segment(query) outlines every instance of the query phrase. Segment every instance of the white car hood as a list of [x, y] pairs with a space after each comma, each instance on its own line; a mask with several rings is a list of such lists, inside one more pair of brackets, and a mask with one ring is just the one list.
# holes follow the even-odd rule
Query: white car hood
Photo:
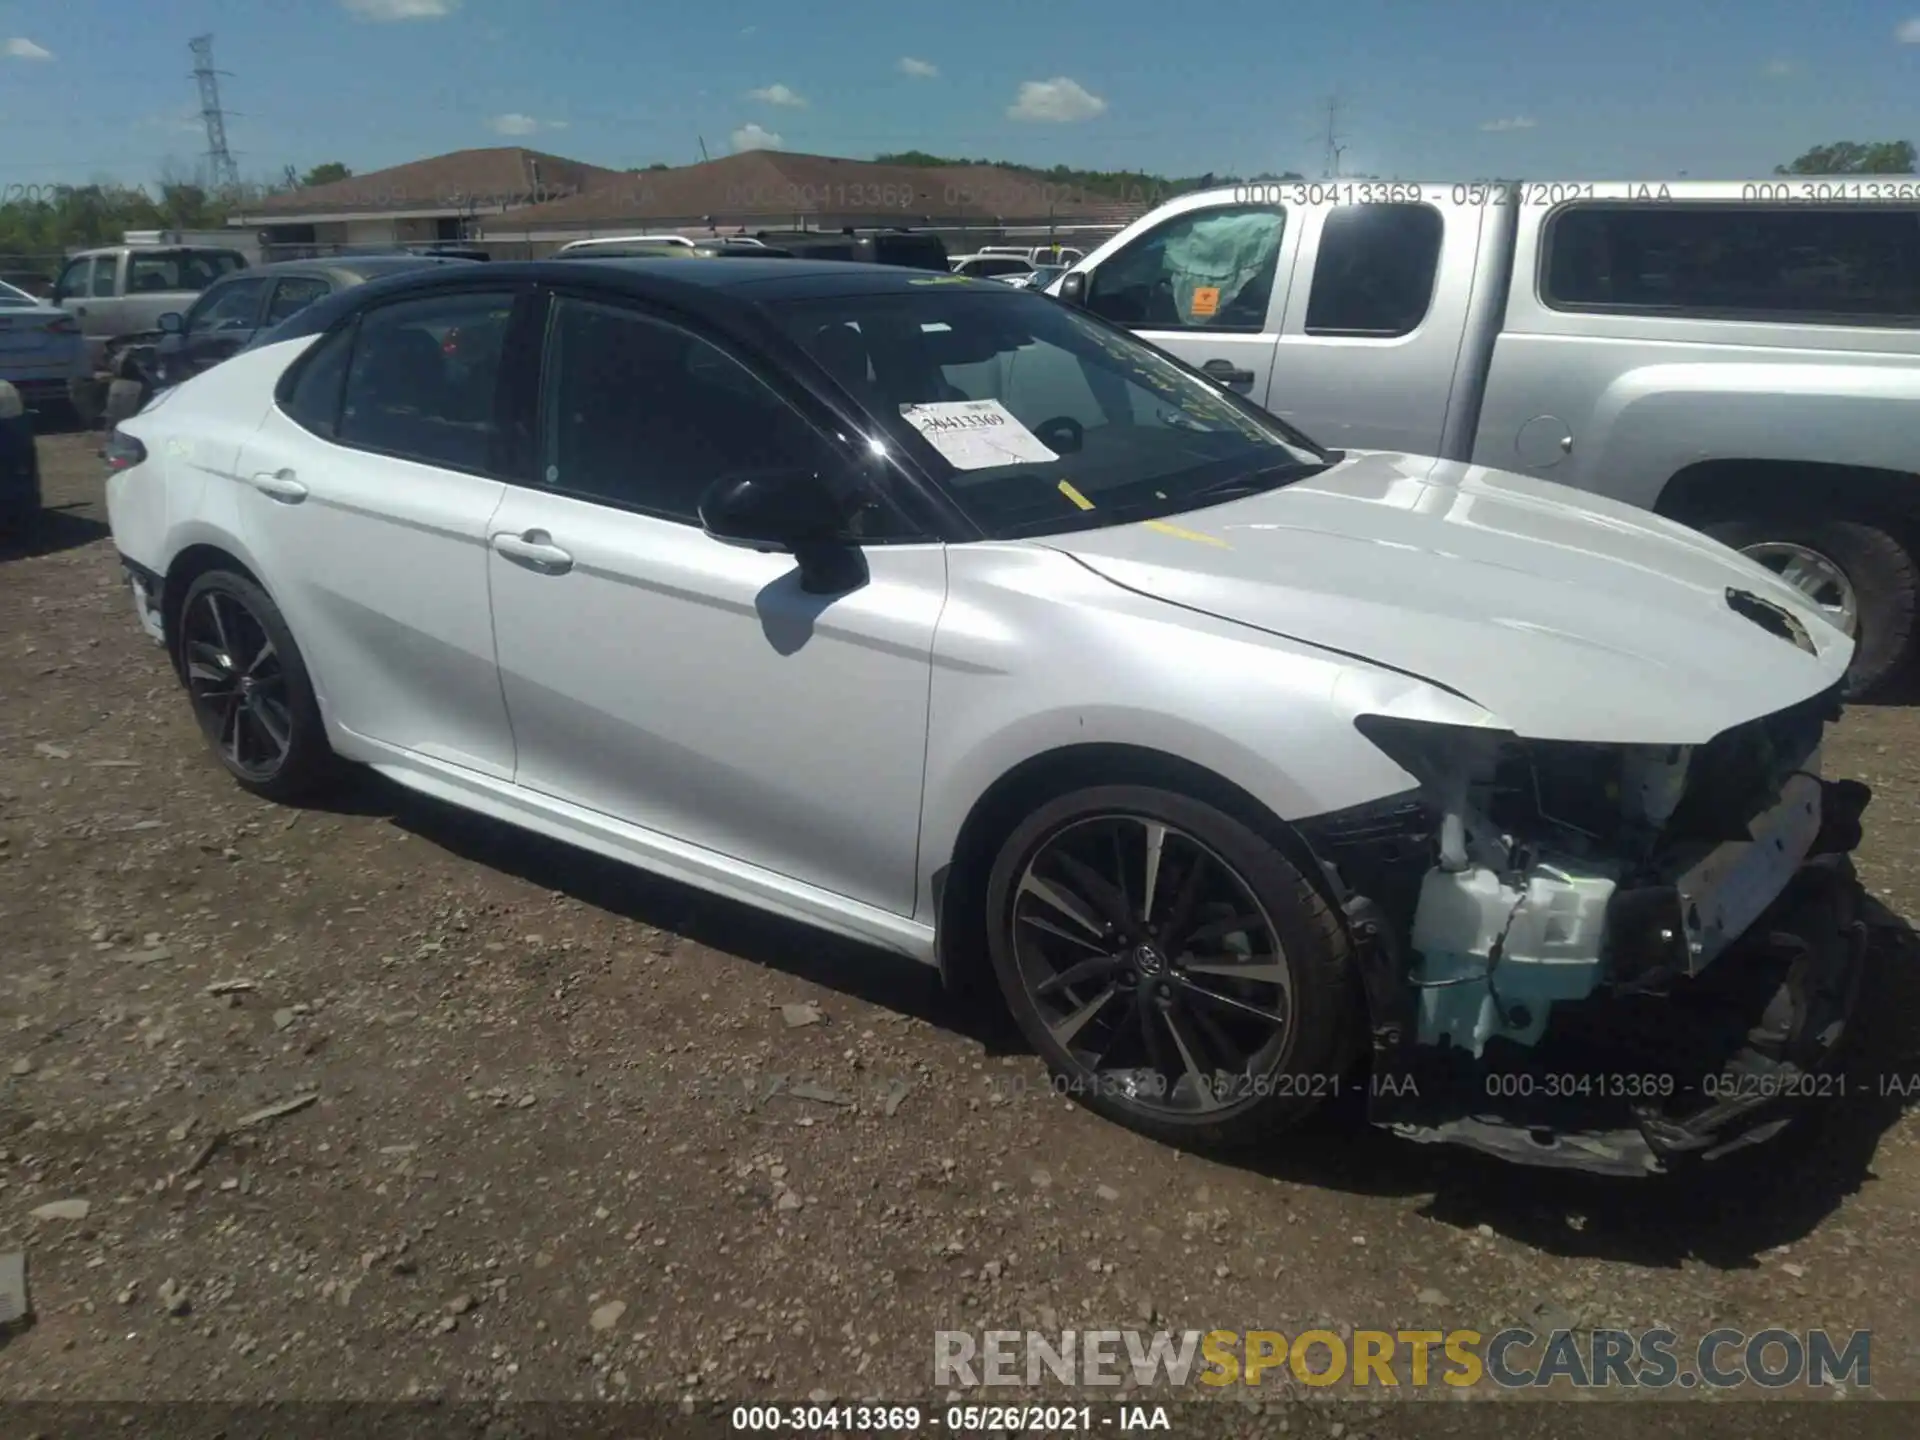
[[[1730, 726], [1785, 708], [1840, 681], [1854, 644], [1795, 589], [1730, 549], [1648, 512], [1529, 477], [1422, 457], [1351, 451], [1334, 469], [1271, 492], [1167, 518], [1049, 537], [1045, 542], [1127, 589], [1421, 677], [1463, 695], [1527, 738], [1604, 743], [1703, 743]], [[1797, 617], [1815, 649], [1810, 653], [1730, 607], [1728, 590], [1746, 592]]]

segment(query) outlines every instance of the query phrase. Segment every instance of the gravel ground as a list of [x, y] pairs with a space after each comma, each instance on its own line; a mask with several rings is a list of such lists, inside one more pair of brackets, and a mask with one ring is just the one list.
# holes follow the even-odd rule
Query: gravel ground
[[[1, 1341], [0, 1396], [13, 1399], [682, 1399], [929, 1398], [933, 1330], [1084, 1326], [1405, 1328], [1664, 1325], [1691, 1339], [1715, 1327], [1875, 1330], [1871, 1394], [1920, 1398], [1914, 1356], [1920, 1155], [1902, 1094], [1920, 1069], [1911, 937], [1891, 919], [1919, 908], [1920, 721], [1906, 708], [1856, 709], [1831, 737], [1829, 769], [1875, 786], [1861, 871], [1888, 908], [1846, 1096], [1776, 1143], [1684, 1181], [1600, 1183], [1399, 1143], [1335, 1114], [1250, 1169], [1183, 1154], [1134, 1137], [1045, 1092], [1043, 1072], [989, 1007], [961, 1008], [919, 970], [363, 780], [322, 809], [276, 809], [237, 790], [209, 758], [160, 653], [137, 631], [105, 531], [98, 464], [83, 436], [42, 438], [51, 519], [31, 552], [0, 559], [0, 1250], [28, 1253], [37, 1320]], [[1338, 1408], [1349, 1435], [1388, 1432], [1375, 1396]]]

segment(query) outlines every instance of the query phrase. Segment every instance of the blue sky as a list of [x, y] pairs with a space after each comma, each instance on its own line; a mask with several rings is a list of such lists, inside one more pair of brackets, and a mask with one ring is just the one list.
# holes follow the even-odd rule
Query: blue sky
[[0, 0], [0, 188], [109, 178], [150, 184], [166, 170], [188, 174], [204, 149], [187, 40], [212, 31], [232, 146], [250, 179], [338, 158], [360, 172], [458, 148], [519, 143], [607, 166], [681, 163], [752, 144], [859, 157], [900, 149], [1179, 174], [1321, 169], [1327, 96], [1341, 94], [1345, 170], [1429, 180], [1511, 175], [1603, 178], [1754, 175], [1826, 140], [1920, 138], [1920, 0], [1551, 0], [1207, 0], [1059, 0], [931, 6], [839, 0], [835, 6], [634, 3], [624, 0]]

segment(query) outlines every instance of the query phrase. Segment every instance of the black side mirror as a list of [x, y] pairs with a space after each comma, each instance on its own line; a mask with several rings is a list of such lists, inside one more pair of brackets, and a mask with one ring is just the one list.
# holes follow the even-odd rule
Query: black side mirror
[[1089, 273], [1080, 271], [1073, 271], [1061, 278], [1057, 298], [1077, 306], [1082, 306], [1086, 304]]
[[795, 469], [725, 477], [713, 483], [703, 495], [697, 511], [704, 531], [719, 542], [768, 553], [791, 553], [799, 563], [804, 589], [816, 593], [839, 593], [855, 587], [866, 577], [859, 551], [844, 536], [845, 519], [828, 487], [815, 473]]
[[157, 329], [164, 334], [176, 335], [185, 333], [185, 325], [184, 316], [179, 312], [165, 312], [158, 317], [156, 323]]

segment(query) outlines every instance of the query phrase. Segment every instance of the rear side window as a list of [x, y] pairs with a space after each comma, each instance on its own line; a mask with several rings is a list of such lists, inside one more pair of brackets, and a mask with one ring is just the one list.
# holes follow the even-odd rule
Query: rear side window
[[340, 412], [344, 384], [355, 336], [355, 326], [350, 325], [320, 339], [302, 359], [289, 387], [281, 395], [281, 407], [288, 416], [307, 430], [330, 439], [335, 435]]
[[1408, 335], [1423, 322], [1431, 303], [1443, 240], [1443, 220], [1438, 210], [1426, 204], [1380, 204], [1343, 206], [1329, 212], [1322, 230], [1304, 327], [1308, 335], [1390, 338]]
[[383, 306], [363, 314], [348, 371], [337, 435], [339, 442], [447, 469], [483, 473], [491, 469], [496, 432], [496, 392], [505, 337], [515, 300], [511, 292], [438, 295]]
[[1920, 209], [1767, 208], [1663, 204], [1659, 206], [1574, 206], [1550, 219], [1541, 281], [1542, 299], [1553, 308], [1722, 318], [1910, 326], [1920, 323]]
[[330, 293], [331, 286], [321, 278], [289, 276], [278, 280], [263, 323], [269, 327], [278, 325]]

